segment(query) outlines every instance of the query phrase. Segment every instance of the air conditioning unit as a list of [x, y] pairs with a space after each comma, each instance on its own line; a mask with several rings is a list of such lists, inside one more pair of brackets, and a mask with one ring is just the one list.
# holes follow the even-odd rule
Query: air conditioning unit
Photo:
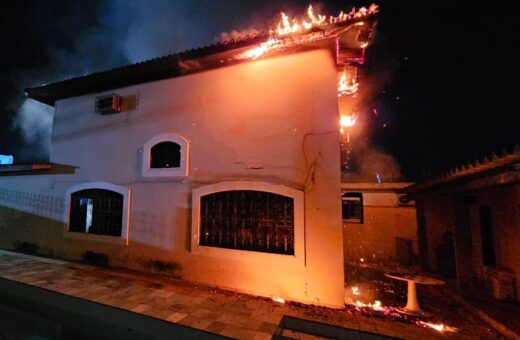
[[122, 97], [115, 94], [108, 95], [102, 96], [96, 98], [95, 112], [102, 115], [106, 115], [113, 114], [121, 112]]
[[415, 206], [415, 201], [413, 200], [407, 199], [409, 198], [405, 195], [407, 194], [398, 194], [398, 205], [401, 206]]

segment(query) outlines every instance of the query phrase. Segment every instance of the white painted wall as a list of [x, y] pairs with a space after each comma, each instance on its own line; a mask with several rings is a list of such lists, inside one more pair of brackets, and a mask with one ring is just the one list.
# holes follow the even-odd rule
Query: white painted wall
[[[287, 299], [337, 307], [343, 306], [343, 253], [341, 209], [338, 109], [336, 90], [337, 73], [333, 56], [329, 50], [317, 50], [231, 66], [187, 76], [132, 86], [107, 92], [140, 97], [137, 110], [106, 116], [94, 114], [95, 97], [102, 93], [65, 99], [57, 102], [52, 141], [51, 161], [80, 167], [74, 175], [0, 178], [0, 188], [15, 188], [62, 198], [69, 187], [86, 182], [108, 182], [127, 187], [132, 191], [129, 246], [68, 240], [63, 246], [69, 256], [77, 256], [87, 248], [108, 253], [112, 264], [135, 268], [150, 258], [164, 258], [182, 264], [182, 278], [265, 296], [281, 296]], [[191, 191], [199, 186], [237, 180], [279, 184], [305, 192], [305, 265], [248, 261], [203, 256], [190, 252], [191, 218]], [[190, 146], [188, 178], [151, 178], [142, 176], [142, 148], [154, 135], [176, 133], [186, 138]]]

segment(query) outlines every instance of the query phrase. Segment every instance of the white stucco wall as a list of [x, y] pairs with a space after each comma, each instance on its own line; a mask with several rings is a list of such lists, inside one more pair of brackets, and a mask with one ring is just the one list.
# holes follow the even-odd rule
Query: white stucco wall
[[[107, 92], [122, 95], [138, 95], [139, 104], [136, 110], [108, 116], [94, 114], [95, 97], [101, 93], [65, 99], [57, 102], [52, 143], [51, 161], [80, 167], [74, 175], [0, 178], [0, 188], [16, 188], [63, 199], [68, 188], [84, 182], [106, 182], [128, 187], [132, 194], [128, 246], [94, 242], [62, 240], [63, 254], [76, 257], [87, 248], [107, 253], [112, 264], [133, 268], [148, 258], [167, 259], [182, 265], [181, 277], [191, 280], [266, 296], [279, 296], [292, 300], [337, 307], [343, 306], [343, 250], [341, 212], [338, 107], [336, 91], [337, 73], [333, 56], [329, 50], [316, 50], [221, 68], [192, 75], [128, 87]], [[305, 246], [304, 265], [214, 257], [193, 253], [190, 249], [191, 221], [191, 190], [204, 185], [237, 180], [280, 184], [304, 192]], [[158, 178], [142, 176], [143, 145], [156, 135], [171, 133], [184, 137], [190, 145], [188, 177], [182, 178]]]

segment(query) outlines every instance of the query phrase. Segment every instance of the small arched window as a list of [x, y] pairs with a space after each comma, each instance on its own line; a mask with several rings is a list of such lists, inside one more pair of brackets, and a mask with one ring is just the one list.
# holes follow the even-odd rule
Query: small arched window
[[150, 163], [150, 168], [179, 168], [181, 163], [181, 146], [175, 142], [168, 141], [164, 142], [161, 142], [155, 145], [151, 148]]
[[184, 177], [188, 175], [188, 141], [179, 135], [171, 134], [162, 134], [152, 138], [144, 145], [143, 152], [143, 164], [142, 175], [146, 177]]

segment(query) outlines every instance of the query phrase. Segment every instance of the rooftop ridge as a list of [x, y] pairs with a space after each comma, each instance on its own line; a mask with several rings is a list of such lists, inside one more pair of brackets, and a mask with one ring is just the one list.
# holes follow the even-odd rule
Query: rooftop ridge
[[451, 182], [466, 177], [479, 174], [499, 168], [520, 163], [520, 144], [517, 143], [509, 150], [503, 147], [500, 152], [492, 152], [463, 164], [454, 167], [440, 174], [432, 176], [431, 178], [424, 180], [411, 187], [409, 191], [414, 191], [431, 187], [436, 185]]

